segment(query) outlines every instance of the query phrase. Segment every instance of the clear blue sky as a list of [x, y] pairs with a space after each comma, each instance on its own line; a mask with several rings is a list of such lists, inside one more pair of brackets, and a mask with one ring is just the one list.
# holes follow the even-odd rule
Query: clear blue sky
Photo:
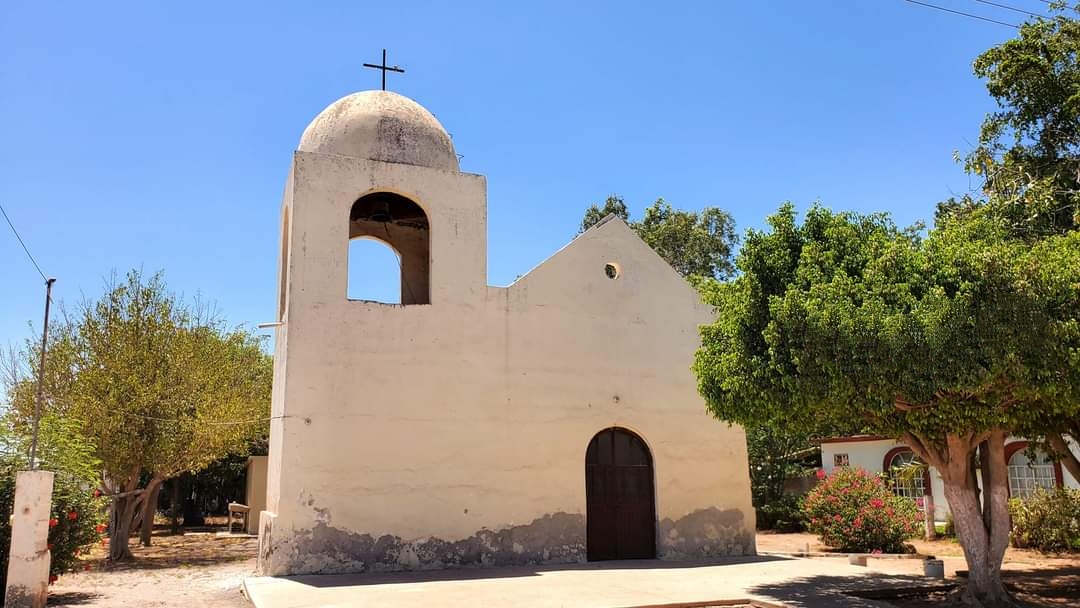
[[[972, 186], [951, 155], [970, 146], [991, 101], [969, 66], [978, 52], [1015, 34], [1008, 28], [934, 11], [899, 0], [781, 0], [774, 2], [577, 2], [4, 2], [0, 10], [0, 199], [45, 271], [59, 279], [55, 295], [68, 305], [101, 292], [103, 275], [136, 267], [164, 271], [173, 290], [214, 300], [232, 323], [253, 324], [274, 319], [280, 199], [291, 154], [306, 123], [330, 102], [353, 91], [378, 87], [378, 73], [359, 66], [389, 48], [391, 61], [407, 68], [405, 76], [390, 75], [391, 88], [427, 106], [452, 134], [464, 170], [488, 176], [490, 284], [508, 284], [573, 237], [585, 206], [617, 191], [636, 214], [661, 195], [679, 209], [720, 205], [734, 215], [740, 230], [758, 225], [786, 199], [803, 208], [817, 199], [834, 209], [887, 210], [902, 224], [932, 217], [935, 202]], [[4, 225], [0, 229], [0, 347], [29, 335], [28, 321], [40, 327], [42, 282]], [[942, 5], [1015, 22], [1020, 16], [967, 0], [935, 0]], [[1038, 0], [1009, 0], [1012, 5], [1043, 11]]]

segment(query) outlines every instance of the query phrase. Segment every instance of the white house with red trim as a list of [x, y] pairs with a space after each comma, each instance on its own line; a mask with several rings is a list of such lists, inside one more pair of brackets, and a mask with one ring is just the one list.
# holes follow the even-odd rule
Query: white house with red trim
[[[869, 435], [858, 435], [845, 437], [822, 439], [820, 443], [823, 469], [829, 474], [838, 467], [859, 467], [871, 473], [887, 473], [897, 467], [910, 463], [916, 457], [910, 448], [894, 439]], [[1080, 482], [1057, 462], [1052, 462], [1047, 455], [1040, 453], [1034, 461], [1027, 454], [1028, 441], [1020, 438], [1009, 438], [1006, 443], [1005, 453], [1008, 464], [1009, 490], [1011, 496], [1026, 496], [1039, 487], [1049, 489], [1060, 487], [1080, 488]], [[911, 479], [895, 477], [891, 481], [894, 493], [916, 499], [928, 494], [933, 498], [935, 520], [944, 521], [950, 510], [944, 496], [943, 482], [939, 473], [932, 467], [928, 467], [922, 476]], [[1080, 446], [1070, 441], [1070, 448], [1080, 457]]]

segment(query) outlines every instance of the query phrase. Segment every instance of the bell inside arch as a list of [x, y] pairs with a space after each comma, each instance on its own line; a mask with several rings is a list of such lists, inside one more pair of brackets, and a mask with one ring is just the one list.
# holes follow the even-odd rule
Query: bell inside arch
[[388, 201], [383, 200], [375, 202], [368, 218], [371, 221], [382, 223], [390, 223], [393, 219]]

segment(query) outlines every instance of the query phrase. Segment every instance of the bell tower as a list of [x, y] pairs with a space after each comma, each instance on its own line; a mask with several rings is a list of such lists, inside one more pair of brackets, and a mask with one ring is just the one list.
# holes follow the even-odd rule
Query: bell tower
[[[302, 487], [302, 480], [294, 480], [281, 468], [292, 443], [283, 439], [314, 410], [334, 406], [312, 398], [309, 382], [341, 383], [348, 361], [367, 346], [374, 332], [393, 332], [408, 340], [424, 326], [458, 318], [480, 305], [486, 294], [486, 183], [484, 177], [461, 172], [451, 138], [435, 117], [415, 101], [390, 91], [365, 91], [346, 96], [327, 107], [305, 128], [290, 169], [282, 202], [278, 308], [267, 506], [263, 535], [278, 526], [279, 500]], [[374, 239], [392, 248], [399, 259], [401, 281], [400, 305], [347, 299], [349, 248], [351, 239]], [[369, 388], [356, 384], [349, 392], [362, 395]], [[302, 373], [305, 382], [289, 382]]]

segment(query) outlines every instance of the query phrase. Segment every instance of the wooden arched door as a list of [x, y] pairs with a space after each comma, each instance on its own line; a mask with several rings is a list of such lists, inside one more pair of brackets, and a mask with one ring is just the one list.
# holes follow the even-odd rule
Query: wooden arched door
[[640, 437], [625, 429], [613, 427], [596, 434], [589, 444], [586, 455], [587, 557], [589, 561], [620, 559], [655, 559], [656, 519], [654, 501], [653, 466], [650, 452]]

